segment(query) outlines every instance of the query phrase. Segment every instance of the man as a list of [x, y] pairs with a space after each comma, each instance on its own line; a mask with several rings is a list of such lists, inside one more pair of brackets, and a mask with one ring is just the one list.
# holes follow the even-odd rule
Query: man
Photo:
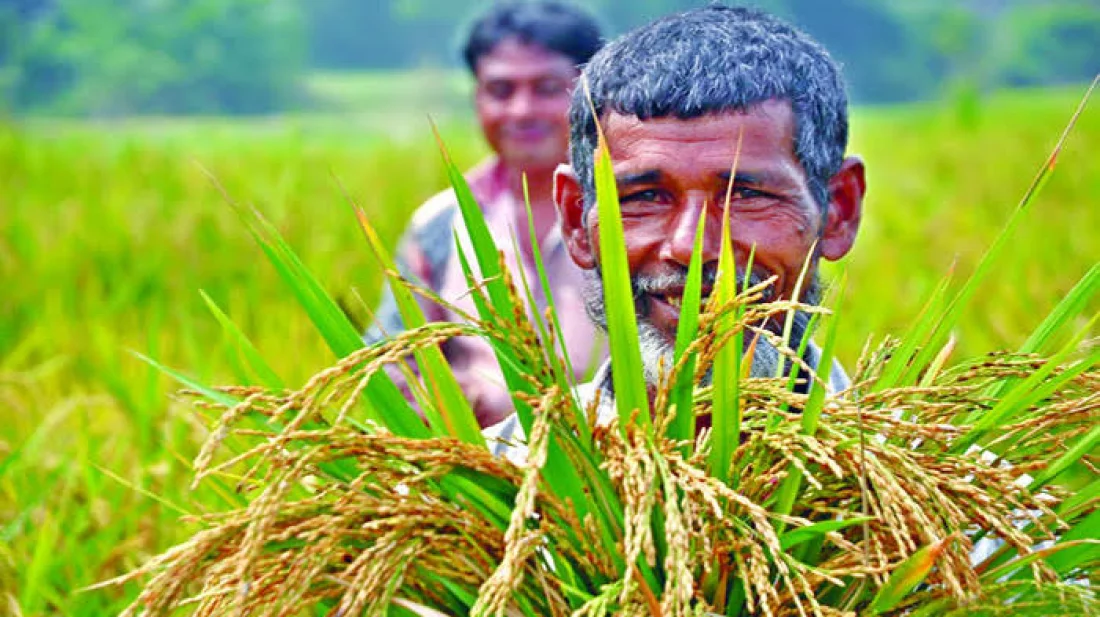
[[[581, 375], [599, 354], [599, 338], [593, 325], [582, 315], [582, 274], [569, 258], [559, 235], [552, 195], [554, 170], [566, 160], [569, 134], [568, 110], [579, 69], [601, 45], [599, 26], [590, 15], [560, 2], [498, 3], [474, 23], [464, 49], [464, 59], [476, 81], [475, 106], [484, 135], [495, 154], [465, 176], [513, 273], [523, 270], [529, 281], [537, 281], [522, 182], [526, 173], [534, 227], [573, 365]], [[468, 287], [454, 249], [454, 230], [462, 224], [453, 190], [447, 190], [430, 199], [416, 211], [398, 249], [398, 261], [403, 272], [469, 313], [476, 313], [467, 293]], [[456, 339], [443, 348], [482, 426], [492, 424], [512, 413], [512, 405], [492, 351], [482, 340]], [[387, 294], [366, 340], [372, 343], [403, 328], [391, 295]], [[433, 303], [421, 302], [428, 321], [459, 321], [459, 316]], [[536, 301], [543, 310], [547, 302], [536, 285]], [[518, 240], [519, 254], [511, 250], [513, 232]]]
[[[729, 228], [740, 275], [755, 245], [750, 282], [777, 277], [769, 299], [792, 299], [806, 257], [810, 272], [800, 300], [815, 304], [819, 296], [818, 259], [838, 260], [852, 248], [859, 225], [865, 188], [864, 167], [859, 158], [845, 156], [848, 132], [846, 95], [837, 65], [817, 43], [788, 24], [757, 10], [712, 6], [660, 19], [614, 40], [593, 57], [582, 73], [591, 91], [591, 104], [579, 87], [570, 107], [570, 165], [560, 166], [554, 177], [554, 195], [565, 245], [576, 264], [585, 271], [587, 310], [599, 327], [607, 330], [598, 247], [600, 226], [595, 205], [593, 166], [598, 120], [607, 139], [618, 190], [647, 380], [655, 382], [660, 365], [671, 366], [680, 301], [699, 217], [707, 217], [703, 249], [705, 294], [716, 275], [726, 194], [732, 184]], [[755, 346], [752, 373], [757, 376], [774, 376], [781, 356], [763, 337]], [[615, 389], [606, 363], [582, 398], [601, 392], [600, 420], [609, 417]], [[518, 434], [512, 417], [488, 432], [505, 440]], [[792, 348], [806, 335], [807, 315], [799, 314], [792, 326]], [[844, 372], [834, 365], [830, 385], [835, 391], [847, 387]], [[820, 353], [810, 344], [807, 361], [815, 367]], [[779, 334], [784, 324], [775, 320], [765, 326]], [[735, 177], [729, 175], [736, 157], [738, 161]]]

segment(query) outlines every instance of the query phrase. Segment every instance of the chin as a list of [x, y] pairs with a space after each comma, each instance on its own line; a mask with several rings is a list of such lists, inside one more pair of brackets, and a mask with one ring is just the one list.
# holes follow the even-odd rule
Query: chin
[[565, 151], [558, 152], [554, 149], [541, 147], [520, 149], [516, 148], [506, 149], [501, 152], [501, 158], [510, 165], [522, 170], [545, 169], [553, 169], [565, 160]]

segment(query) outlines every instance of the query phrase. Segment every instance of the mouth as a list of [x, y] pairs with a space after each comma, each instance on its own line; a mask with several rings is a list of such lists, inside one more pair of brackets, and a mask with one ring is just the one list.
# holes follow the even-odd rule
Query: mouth
[[[683, 288], [669, 288], [642, 293], [640, 304], [646, 319], [655, 327], [670, 336], [674, 336], [678, 326], [683, 303]], [[701, 291], [701, 305], [706, 302], [711, 292], [711, 288], [706, 288]]]
[[547, 127], [536, 125], [527, 125], [525, 126], [518, 126], [510, 127], [505, 130], [505, 136], [512, 140], [523, 142], [539, 141], [544, 139], [549, 136], [550, 132]]

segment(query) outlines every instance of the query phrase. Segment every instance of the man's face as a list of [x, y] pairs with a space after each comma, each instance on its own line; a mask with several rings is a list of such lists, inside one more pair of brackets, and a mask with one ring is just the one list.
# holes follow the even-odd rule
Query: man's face
[[[740, 153], [730, 199], [730, 225], [733, 248], [740, 272], [755, 245], [751, 277], [754, 282], [777, 276], [768, 299], [792, 299], [804, 263], [810, 255], [811, 263], [801, 300], [816, 300], [816, 256], [837, 259], [849, 251], [857, 228], [863, 189], [863, 164], [850, 158], [829, 185], [834, 194], [825, 218], [812, 197], [805, 172], [794, 154], [794, 118], [788, 103], [768, 100], [742, 113], [729, 112], [687, 120], [668, 118], [644, 120], [612, 112], [602, 118], [620, 198], [627, 252], [647, 367], [652, 377], [658, 357], [670, 358], [679, 317], [679, 307], [699, 217], [707, 217], [703, 251], [705, 281], [713, 281], [719, 254], [727, 190], [741, 135]], [[584, 210], [581, 190], [571, 170], [561, 169], [556, 177], [555, 196], [561, 214], [563, 233], [571, 254], [580, 267], [599, 272], [598, 238], [600, 229], [596, 208]], [[774, 374], [777, 353], [762, 341], [758, 344], [754, 375]], [[598, 321], [601, 316], [602, 291], [593, 289], [597, 301], [591, 307]], [[780, 322], [766, 324], [779, 332]], [[592, 275], [592, 283], [599, 287], [599, 276]], [[711, 287], [705, 283], [703, 293], [708, 294]]]
[[475, 102], [478, 116], [487, 141], [504, 162], [525, 171], [550, 169], [565, 160], [569, 137], [568, 112], [572, 86], [578, 72], [569, 58], [535, 45], [527, 45], [513, 38], [504, 40], [477, 61]]

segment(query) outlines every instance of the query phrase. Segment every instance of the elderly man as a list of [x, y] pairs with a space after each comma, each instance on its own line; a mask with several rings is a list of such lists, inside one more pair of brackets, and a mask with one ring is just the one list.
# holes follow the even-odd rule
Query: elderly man
[[[597, 120], [605, 133], [616, 178], [647, 378], [655, 381], [659, 365], [670, 366], [681, 299], [699, 217], [707, 217], [703, 248], [705, 294], [715, 279], [722, 227], [728, 223], [741, 278], [750, 252], [755, 248], [750, 282], [776, 277], [771, 299], [792, 299], [803, 265], [809, 257], [809, 279], [800, 299], [811, 304], [819, 300], [818, 261], [841, 259], [852, 247], [858, 229], [865, 187], [864, 166], [858, 158], [845, 156], [848, 135], [847, 100], [838, 67], [821, 46], [788, 24], [757, 10], [712, 6], [661, 19], [614, 40], [595, 55], [584, 70], [593, 102], [578, 88], [571, 105], [571, 165], [559, 166], [554, 179], [554, 196], [566, 248], [576, 264], [585, 271], [587, 311], [598, 326], [606, 330], [598, 244], [600, 225], [594, 204], [593, 157], [597, 142]], [[755, 348], [752, 371], [757, 376], [773, 376], [781, 359], [777, 351], [762, 338]], [[606, 363], [582, 398], [601, 390], [603, 419], [615, 392]], [[487, 431], [505, 440], [517, 434], [517, 422], [512, 417]], [[806, 335], [807, 317], [800, 314], [792, 325], [794, 347]], [[847, 386], [843, 371], [833, 365], [830, 386], [837, 391]], [[723, 209], [731, 183], [730, 222], [723, 219]], [[807, 361], [815, 367], [820, 353], [810, 344]], [[766, 325], [778, 333], [784, 324], [773, 322]], [[735, 157], [739, 160], [734, 177], [729, 176]]]
[[[586, 12], [559, 2], [497, 3], [474, 23], [464, 48], [464, 58], [476, 81], [475, 106], [484, 135], [495, 154], [465, 176], [513, 273], [522, 269], [529, 280], [537, 280], [524, 203], [523, 176], [527, 176], [533, 224], [562, 324], [565, 343], [579, 376], [601, 356], [598, 332], [583, 315], [582, 276], [561, 242], [552, 195], [554, 169], [566, 160], [569, 134], [568, 113], [572, 91], [580, 68], [601, 45], [599, 26]], [[466, 292], [468, 286], [453, 248], [455, 226], [462, 224], [453, 190], [447, 190], [431, 198], [416, 211], [398, 249], [398, 262], [405, 275], [428, 286], [442, 298], [470, 313], [476, 312]], [[513, 412], [493, 351], [481, 340], [455, 339], [443, 348], [482, 425], [493, 424]], [[385, 296], [375, 323], [364, 339], [373, 343], [404, 328], [391, 295]], [[459, 316], [436, 304], [421, 302], [428, 321], [459, 321]], [[536, 300], [545, 309], [540, 286], [535, 286]], [[513, 231], [518, 239], [519, 253], [511, 251]], [[395, 370], [390, 374], [401, 381], [400, 373]]]

